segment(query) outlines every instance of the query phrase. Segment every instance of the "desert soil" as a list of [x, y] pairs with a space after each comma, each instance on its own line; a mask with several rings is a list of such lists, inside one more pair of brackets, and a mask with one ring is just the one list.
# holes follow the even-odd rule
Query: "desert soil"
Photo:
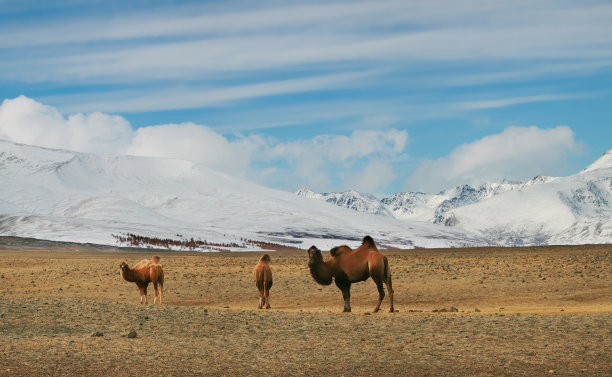
[[[274, 283], [271, 292], [272, 310], [257, 310], [258, 296], [251, 271], [262, 253], [190, 253], [126, 250], [3, 238], [0, 242], [0, 375], [13, 376], [168, 376], [172, 375], [395, 376], [463, 375], [476, 376], [608, 376], [612, 375], [612, 245], [504, 248], [385, 250], [392, 269], [396, 313], [389, 313], [388, 297], [383, 301], [382, 312], [371, 314], [378, 295], [372, 280], [352, 285], [352, 313], [342, 313], [342, 296], [336, 286], [318, 286], [308, 273], [306, 252], [270, 252]], [[159, 254], [166, 274], [164, 306], [153, 306], [153, 288], [149, 288], [150, 305], [140, 305], [137, 285], [123, 281], [118, 272], [121, 261], [131, 264]]]

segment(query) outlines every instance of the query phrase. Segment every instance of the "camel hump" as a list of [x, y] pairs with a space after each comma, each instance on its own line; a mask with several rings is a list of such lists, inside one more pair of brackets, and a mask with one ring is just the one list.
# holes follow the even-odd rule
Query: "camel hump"
[[362, 245], [371, 246], [375, 246], [374, 240], [368, 235], [367, 235], [363, 238]]
[[336, 256], [339, 254], [339, 247], [335, 247], [330, 250], [330, 255], [335, 257]]
[[348, 246], [344, 245], [336, 247], [335, 247], [330, 250], [330, 255], [336, 257], [343, 253], [350, 252], [351, 250]]

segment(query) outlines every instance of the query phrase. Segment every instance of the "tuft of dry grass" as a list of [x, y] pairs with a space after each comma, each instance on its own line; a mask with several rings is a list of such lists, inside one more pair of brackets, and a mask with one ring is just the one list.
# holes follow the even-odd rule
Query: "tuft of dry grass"
[[140, 306], [137, 285], [121, 280], [118, 266], [123, 260], [131, 264], [152, 256], [152, 252], [64, 245], [20, 246], [0, 245], [0, 375], [58, 375], [125, 376], [143, 372], [155, 375], [434, 375], [568, 375], [609, 376], [612, 369], [612, 249], [611, 245], [505, 248], [387, 250], [393, 278], [397, 313], [388, 313], [388, 299], [383, 300], [382, 313], [370, 314], [376, 303], [378, 293], [372, 280], [352, 285], [352, 313], [342, 313], [342, 295], [335, 286], [318, 286], [308, 273], [306, 252], [270, 252], [274, 283], [270, 294], [272, 310], [257, 310], [258, 294], [251, 271], [262, 253], [159, 253], [166, 276], [164, 306]]

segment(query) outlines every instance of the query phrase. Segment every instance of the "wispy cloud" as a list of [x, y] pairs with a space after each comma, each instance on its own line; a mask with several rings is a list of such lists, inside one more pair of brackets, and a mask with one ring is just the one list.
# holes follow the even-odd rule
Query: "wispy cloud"
[[475, 109], [485, 109], [505, 107], [520, 104], [537, 102], [556, 101], [580, 98], [584, 97], [584, 95], [577, 95], [549, 94], [547, 95], [539, 95], [519, 97], [497, 99], [491, 100], [471, 101], [459, 103], [455, 105], [458, 109], [466, 109], [470, 110]]
[[526, 180], [538, 175], [561, 173], [567, 164], [567, 156], [580, 150], [580, 143], [576, 141], [574, 132], [568, 126], [560, 126], [548, 129], [532, 126], [530, 127], [508, 127], [501, 133], [490, 135], [470, 143], [461, 145], [456, 148], [447, 156], [434, 160], [428, 160], [421, 163], [416, 170], [406, 181], [406, 188], [410, 190], [421, 190], [427, 192], [435, 192], [461, 184], [479, 185], [488, 181], [493, 182], [509, 177], [518, 180]]
[[[382, 2], [347, 2], [305, 5], [301, 3], [263, 4], [245, 9], [229, 1], [222, 12], [209, 5], [152, 9], [146, 12], [114, 14], [104, 18], [87, 16], [73, 20], [45, 21], [41, 23], [7, 22], [1, 29], [0, 47], [6, 50], [0, 65], [7, 72], [4, 77], [36, 81], [54, 81], [77, 80], [90, 83], [129, 82], [157, 79], [203, 80], [222, 71], [237, 77], [246, 72], [281, 68], [295, 77], [307, 66], [342, 63], [341, 68], [356, 71], [367, 66], [388, 69], [390, 63], [397, 71], [409, 70], [412, 65], [433, 62], [470, 61], [480, 64], [503, 59], [519, 62], [536, 59], [599, 60], [612, 58], [612, 27], [608, 21], [612, 16], [612, 4], [548, 6], [531, 7], [529, 12], [523, 11], [529, 3], [517, 2], [512, 3], [473, 1], [462, 2], [461, 7], [455, 7], [453, 2], [444, 1], [422, 2], [387, 1]], [[325, 67], [328, 73], [339, 67]]]
[[340, 73], [250, 84], [219, 87], [191, 86], [171, 87], [161, 91], [126, 90], [95, 95], [75, 95], [53, 96], [53, 102], [66, 103], [62, 108], [65, 112], [82, 111], [135, 112], [186, 109], [208, 107], [238, 100], [286, 94], [291, 94], [330, 89], [347, 88], [363, 85], [363, 81], [369, 77], [376, 75], [379, 71], [364, 71]]

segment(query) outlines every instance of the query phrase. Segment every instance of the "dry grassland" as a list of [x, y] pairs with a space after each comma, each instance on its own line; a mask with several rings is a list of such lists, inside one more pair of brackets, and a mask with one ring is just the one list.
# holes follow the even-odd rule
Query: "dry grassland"
[[[4, 239], [0, 244], [0, 375], [115, 376], [221, 375], [404, 376], [452, 375], [573, 376], [611, 376], [612, 367], [612, 245], [523, 248], [495, 248], [383, 251], [390, 258], [397, 313], [388, 313], [389, 299], [384, 299], [381, 313], [369, 314], [376, 304], [377, 292], [372, 280], [352, 285], [352, 313], [342, 313], [342, 296], [336, 286], [318, 286], [308, 273], [306, 252], [271, 252], [274, 285], [271, 290], [271, 310], [257, 310], [258, 294], [251, 271], [262, 253], [196, 253], [142, 252], [63, 244], [42, 244]], [[154, 254], [159, 255], [166, 274], [164, 306], [140, 306], [137, 285], [121, 280], [118, 266], [123, 260], [131, 265]], [[149, 299], [152, 303], [153, 291], [150, 286]]]

